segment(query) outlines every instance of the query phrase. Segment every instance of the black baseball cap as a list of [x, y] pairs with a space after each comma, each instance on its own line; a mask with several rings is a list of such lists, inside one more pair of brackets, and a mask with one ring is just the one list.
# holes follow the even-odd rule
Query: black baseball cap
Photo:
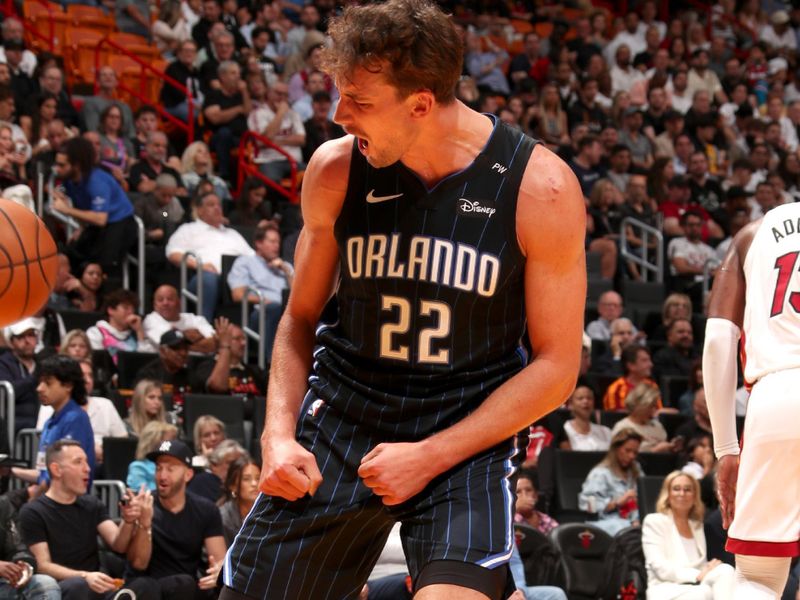
[[160, 345], [172, 348], [177, 348], [183, 346], [189, 346], [190, 344], [184, 335], [180, 330], [171, 329], [160, 336]]
[[151, 452], [146, 455], [146, 459], [156, 462], [159, 457], [166, 456], [171, 456], [181, 461], [187, 468], [192, 468], [192, 460], [193, 454], [187, 445], [178, 440], [164, 440], [156, 451]]

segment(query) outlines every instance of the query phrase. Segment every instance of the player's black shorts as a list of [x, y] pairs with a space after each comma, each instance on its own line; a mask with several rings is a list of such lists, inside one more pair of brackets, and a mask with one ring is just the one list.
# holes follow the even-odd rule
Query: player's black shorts
[[[226, 556], [222, 579], [227, 587], [250, 598], [276, 600], [285, 599], [344, 600], [357, 597], [372, 569], [396, 520], [402, 521], [401, 535], [411, 577], [417, 587], [420, 571], [434, 561], [456, 561], [485, 567], [490, 579], [496, 579], [498, 567], [506, 571], [514, 541], [513, 512], [515, 499], [513, 475], [527, 440], [515, 437], [479, 455], [434, 479], [422, 492], [402, 505], [387, 508], [356, 475], [361, 459], [377, 444], [394, 440], [375, 438], [365, 426], [345, 419], [331, 407], [308, 395], [304, 403], [298, 428], [298, 441], [315, 455], [324, 480], [313, 498], [307, 496], [295, 502], [260, 494]], [[454, 576], [453, 584], [477, 587]]]

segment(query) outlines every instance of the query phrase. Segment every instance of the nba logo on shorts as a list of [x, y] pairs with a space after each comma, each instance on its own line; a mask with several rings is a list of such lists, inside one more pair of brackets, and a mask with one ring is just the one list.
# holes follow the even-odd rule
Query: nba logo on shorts
[[321, 408], [325, 403], [322, 399], [316, 399], [312, 404], [307, 411], [308, 416], [316, 417], [318, 413]]

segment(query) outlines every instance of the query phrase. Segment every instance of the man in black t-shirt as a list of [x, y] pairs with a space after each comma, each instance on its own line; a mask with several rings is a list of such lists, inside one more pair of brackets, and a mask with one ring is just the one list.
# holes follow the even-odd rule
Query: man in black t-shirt
[[166, 164], [169, 146], [166, 134], [160, 131], [153, 131], [148, 133], [140, 159], [132, 166], [128, 180], [131, 192], [138, 192], [142, 194], [153, 192], [156, 188], [156, 178], [163, 173], [171, 175], [177, 183], [176, 195], [186, 196], [187, 192], [180, 175], [176, 170]]
[[206, 120], [213, 132], [210, 142], [211, 149], [216, 153], [219, 163], [219, 176], [226, 180], [230, 178], [230, 155], [232, 150], [238, 146], [240, 136], [247, 130], [247, 118], [251, 109], [251, 102], [246, 83], [241, 77], [241, 70], [238, 64], [232, 61], [223, 61], [218, 68], [218, 74], [220, 89], [211, 89], [205, 99], [204, 114]]
[[[64, 600], [110, 598], [116, 594], [121, 586], [119, 582], [101, 571], [97, 535], [115, 552], [126, 553], [132, 569], [143, 569], [149, 560], [150, 534], [153, 515], [153, 502], [149, 491], [143, 489], [137, 495], [128, 490], [125, 504], [121, 505], [122, 522], [119, 526], [110, 519], [106, 508], [96, 496], [86, 494], [89, 478], [89, 466], [85, 452], [77, 441], [65, 439], [48, 446], [46, 457], [46, 465], [51, 478], [51, 484], [46, 494], [26, 505], [20, 510], [20, 527], [23, 538], [37, 562], [39, 572], [57, 579]], [[141, 577], [123, 583], [126, 588], [134, 592], [137, 598], [155, 600], [159, 598], [158, 586], [152, 579]]]
[[[156, 463], [157, 498], [154, 504], [152, 554], [147, 570], [148, 575], [159, 580], [163, 598], [216, 598], [216, 583], [218, 574], [223, 562], [226, 550], [220, 513], [212, 502], [186, 491], [186, 486], [193, 476], [192, 463], [192, 451], [180, 441], [163, 441], [158, 450], [148, 454], [147, 458]], [[203, 568], [202, 557], [204, 547], [208, 556], [208, 566], [203, 577], [197, 579], [197, 574]]]
[[248, 341], [242, 329], [222, 317], [215, 321], [217, 336], [219, 343], [218, 353], [214, 357], [200, 363], [194, 371], [193, 378], [199, 385], [202, 381], [202, 387], [192, 388], [206, 393], [240, 395], [245, 398], [245, 418], [252, 418], [254, 397], [265, 397], [268, 375], [261, 368], [243, 363], [245, 347]]
[[173, 406], [179, 409], [183, 403], [183, 395], [193, 390], [200, 390], [204, 386], [196, 377], [191, 375], [187, 365], [189, 342], [182, 332], [178, 330], [172, 329], [162, 334], [159, 345], [159, 357], [144, 366], [137, 375], [137, 382], [143, 379], [148, 379], [162, 382], [162, 388], [165, 393], [171, 393]]

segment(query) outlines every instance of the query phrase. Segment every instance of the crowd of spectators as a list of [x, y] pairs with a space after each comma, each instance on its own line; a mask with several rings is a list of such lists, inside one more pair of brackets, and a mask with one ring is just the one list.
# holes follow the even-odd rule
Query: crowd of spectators
[[[59, 272], [49, 304], [38, 315], [4, 329], [0, 381], [9, 381], [15, 393], [15, 428], [43, 431], [34, 469], [14, 468], [15, 475], [31, 484], [20, 538], [4, 543], [0, 577], [47, 593], [81, 597], [129, 587], [144, 598], [160, 585], [165, 598], [212, 594], [224, 552], [255, 499], [258, 470], [245, 440], [228, 439], [224, 423], [208, 415], [197, 419], [191, 432], [184, 421], [183, 399], [189, 392], [241, 397], [247, 422], [260, 417], [268, 374], [245, 359], [248, 340], [243, 327], [257, 330], [261, 303], [265, 304], [264, 354], [269, 362], [273, 337], [293, 277], [292, 256], [302, 222], [297, 208], [257, 177], [238, 179], [235, 149], [248, 129], [269, 139], [284, 151], [257, 145], [251, 157], [261, 173], [280, 185], [295, 165], [301, 172], [318, 145], [345, 133], [333, 120], [338, 99], [335, 83], [320, 69], [327, 20], [341, 8], [331, 0], [164, 0], [80, 1], [106, 9], [120, 31], [142, 35], [157, 46], [170, 77], [185, 85], [191, 98], [167, 83], [149, 104], [121, 92], [121, 74], [108, 65], [97, 70], [97, 90], [75, 86], [60, 57], [27, 47], [21, 20], [7, 16], [0, 26], [0, 186], [5, 196], [32, 207], [40, 174], [54, 173], [46, 219], [60, 246]], [[571, 165], [585, 197], [591, 286], [581, 378], [562, 412], [534, 425], [526, 465], [535, 468], [544, 448], [609, 453], [588, 475], [577, 500], [587, 519], [613, 533], [638, 522], [638, 452], [672, 455], [682, 474], [667, 477], [657, 513], [644, 521], [648, 575], [664, 600], [683, 592], [675, 573], [692, 573], [716, 595], [728, 585], [726, 571], [707, 561], [696, 528], [716, 507], [713, 491], [714, 458], [700, 362], [707, 285], [736, 232], [775, 206], [800, 199], [800, 10], [778, 0], [724, 0], [711, 6], [689, 2], [634, 1], [623, 15], [599, 2], [444, 2], [464, 36], [464, 70], [456, 91], [460, 101], [536, 138]], [[137, 437], [135, 455], [125, 476], [130, 491], [119, 529], [97, 503], [85, 499], [91, 480], [104, 474], [103, 437]], [[543, 531], [554, 528], [552, 483], [527, 472], [518, 482], [517, 522]], [[122, 288], [122, 262], [137, 236], [135, 215], [144, 223], [147, 278], [145, 291]], [[79, 560], [55, 552], [66, 534], [50, 527], [55, 508], [75, 514], [74, 524], [86, 523]], [[126, 554], [130, 568], [116, 580], [100, 572], [95, 530], [111, 549]], [[662, 537], [671, 524], [697, 541], [689, 561], [676, 567]], [[646, 305], [627, 294], [633, 284], [654, 285], [647, 265], [657, 265], [660, 252], [665, 263], [659, 297]], [[178, 270], [185, 260], [189, 292], [202, 290], [203, 306], [181, 310]], [[195, 141], [166, 126], [161, 109], [181, 120], [195, 119]], [[149, 352], [131, 379], [118, 370], [119, 356]], [[64, 314], [77, 311], [96, 316], [91, 326], [67, 329]], [[244, 324], [224, 308], [245, 298], [254, 307]], [[517, 580], [518, 596], [535, 597], [536, 591]], [[73, 218], [79, 229], [69, 230], [53, 214]], [[744, 414], [748, 393], [740, 389], [737, 413]], [[0, 450], [14, 447], [1, 426]], [[407, 589], [405, 578], [395, 573], [396, 589]], [[381, 584], [363, 593], [380, 599]]]

